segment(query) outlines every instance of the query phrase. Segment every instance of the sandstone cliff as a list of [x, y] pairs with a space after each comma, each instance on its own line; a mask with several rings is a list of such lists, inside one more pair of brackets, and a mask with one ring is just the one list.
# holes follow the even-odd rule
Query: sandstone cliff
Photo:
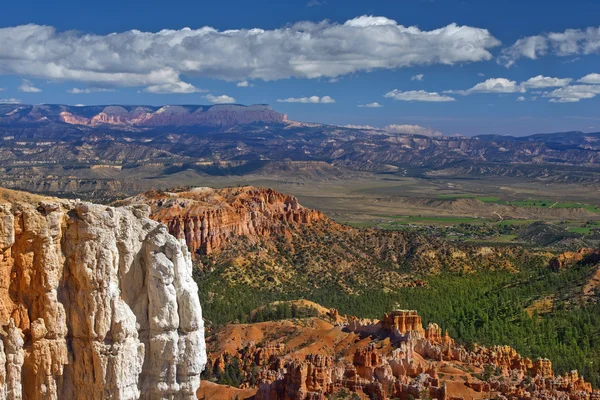
[[75, 201], [37, 198], [3, 190], [0, 197], [0, 325], [3, 329], [0, 345], [0, 399], [194, 399], [206, 360], [202, 314], [196, 285], [192, 279], [191, 257], [184, 243], [169, 235], [166, 227], [148, 218], [149, 208], [144, 206], [116, 208]]
[[152, 218], [167, 225], [171, 234], [186, 241], [190, 251], [208, 254], [220, 250], [232, 239], [237, 236], [244, 236], [251, 242], [257, 242], [259, 238], [264, 238], [279, 234], [283, 234], [290, 230], [290, 225], [307, 225], [324, 220], [326, 217], [321, 212], [302, 207], [295, 197], [277, 192], [273, 190], [250, 187], [236, 187], [220, 189], [197, 188], [184, 192], [150, 192], [136, 196], [125, 201], [126, 204], [144, 203], [150, 205]]

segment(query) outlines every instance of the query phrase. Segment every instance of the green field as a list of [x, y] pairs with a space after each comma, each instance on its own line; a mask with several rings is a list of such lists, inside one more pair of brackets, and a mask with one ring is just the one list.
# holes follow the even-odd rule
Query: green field
[[437, 196], [437, 199], [444, 200], [448, 200], [467, 199], [471, 198], [476, 199], [483, 202], [490, 203], [496, 203], [501, 201], [500, 197], [491, 196], [483, 197], [478, 195], [472, 194], [443, 194]]
[[503, 200], [499, 197], [493, 196], [481, 196], [473, 194], [443, 194], [437, 196], [437, 199], [444, 200], [454, 200], [466, 198], [469, 199], [476, 199], [482, 202], [496, 204], [520, 207], [551, 208], [580, 208], [595, 213], [600, 213], [600, 208], [594, 205], [574, 202], [566, 202], [554, 201], [546, 199], [507, 200]]
[[591, 228], [585, 227], [568, 227], [567, 229], [571, 232], [582, 234], [591, 234], [592, 232]]
[[517, 219], [508, 219], [506, 220], [505, 220], [498, 222], [498, 225], [526, 225], [531, 223], [535, 221], [534, 220], [522, 219], [515, 220]]
[[489, 222], [490, 220], [482, 218], [459, 217], [447, 216], [442, 216], [438, 217], [432, 216], [386, 216], [383, 218], [391, 218], [403, 223], [408, 224], [416, 224], [439, 225], [447, 224], [448, 225], [452, 225], [464, 223], [465, 224], [481, 224], [485, 222]]

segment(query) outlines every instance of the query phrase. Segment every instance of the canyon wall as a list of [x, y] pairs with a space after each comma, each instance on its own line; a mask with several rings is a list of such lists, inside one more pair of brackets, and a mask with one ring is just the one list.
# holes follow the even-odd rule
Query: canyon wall
[[149, 192], [126, 200], [124, 204], [134, 204], [141, 203], [150, 205], [152, 218], [167, 225], [171, 234], [187, 242], [190, 251], [205, 254], [220, 250], [232, 237], [243, 235], [251, 242], [261, 238], [289, 231], [289, 225], [305, 225], [327, 219], [321, 212], [302, 207], [295, 197], [277, 192], [271, 189], [248, 187], [235, 187], [221, 189], [197, 188], [184, 192]]
[[184, 243], [169, 234], [166, 227], [148, 218], [149, 209], [146, 205], [116, 208], [75, 201], [26, 197], [16, 192], [2, 191], [0, 198], [0, 324], [2, 328], [0, 346], [0, 399], [193, 399], [200, 383], [200, 374], [206, 363], [203, 322], [197, 286], [192, 279], [191, 256]]

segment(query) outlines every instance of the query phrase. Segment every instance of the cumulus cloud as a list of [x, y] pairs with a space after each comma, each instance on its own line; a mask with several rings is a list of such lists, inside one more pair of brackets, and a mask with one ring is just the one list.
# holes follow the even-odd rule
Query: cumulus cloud
[[385, 94], [385, 97], [390, 98], [397, 100], [404, 101], [412, 101], [435, 102], [443, 102], [456, 101], [453, 97], [442, 95], [436, 92], [427, 92], [423, 90], [413, 91], [400, 91], [397, 89], [395, 89]]
[[379, 108], [384, 106], [377, 102], [371, 102], [373, 103], [363, 104], [362, 104], [357, 107], [372, 108]]
[[355, 125], [349, 124], [342, 127], [354, 129], [373, 130], [383, 131], [394, 134], [420, 135], [434, 137], [440, 137], [444, 135], [441, 132], [428, 127], [424, 127], [419, 125], [401, 124], [394, 124], [388, 125], [382, 128], [375, 127], [370, 125]]
[[413, 81], [422, 81], [424, 77], [424, 74], [418, 74], [411, 77], [412, 82]]
[[18, 89], [20, 91], [26, 93], [37, 93], [42, 92], [42, 89], [40, 89], [34, 86], [31, 81], [24, 79], [23, 79], [21, 84]]
[[528, 89], [535, 89], [555, 87], [563, 87], [569, 85], [572, 79], [568, 78], [554, 78], [538, 75], [527, 80], [521, 83], [521, 86]]
[[578, 102], [583, 99], [590, 99], [600, 94], [600, 85], [573, 85], [571, 86], [563, 87], [544, 94], [544, 97], [550, 97], [550, 102], [563, 103], [571, 103]]
[[151, 85], [145, 88], [144, 91], [149, 93], [162, 94], [187, 94], [201, 92], [206, 92], [206, 90], [201, 89], [197, 88], [193, 85], [182, 81], [177, 81], [179, 82], [161, 84], [155, 85]]
[[253, 87], [254, 85], [250, 83], [246, 80], [245, 80], [237, 83], [237, 87]]
[[375, 130], [381, 130], [381, 128], [373, 127], [375, 126], [365, 125], [355, 125], [349, 124], [347, 125], [343, 125], [342, 127], [353, 129]]
[[452, 24], [433, 30], [425, 31], [413, 26], [407, 27], [385, 17], [361, 16], [341, 24], [327, 21], [315, 22], [300, 22], [274, 30], [252, 29], [220, 30], [209, 27], [151, 32], [134, 30], [106, 35], [86, 34], [70, 31], [60, 31], [53, 27], [31, 24], [0, 29], [0, 59], [0, 73], [55, 80], [87, 82], [104, 86], [145, 86], [150, 93], [194, 93], [196, 89], [182, 81], [182, 76], [199, 76], [235, 82], [254, 79], [273, 80], [292, 78], [333, 78], [361, 71], [434, 64], [453, 64], [488, 60], [492, 58], [491, 49], [501, 43], [485, 29]]
[[306, 103], [317, 104], [321, 103], [325, 104], [330, 103], [335, 103], [335, 100], [329, 96], [325, 96], [321, 97], [317, 96], [311, 96], [309, 97], [294, 98], [278, 99], [277, 102], [286, 103]]
[[578, 80], [578, 82], [589, 84], [600, 84], [600, 74], [596, 73], [591, 73]]
[[518, 40], [511, 46], [503, 50], [498, 61], [508, 67], [512, 66], [520, 58], [536, 59], [541, 56], [550, 55], [562, 56], [585, 55], [600, 53], [600, 27], [590, 27], [586, 29], [568, 29], [563, 32], [557, 32], [525, 37]]
[[214, 104], [226, 104], [235, 103], [236, 99], [232, 97], [227, 95], [223, 95], [217, 96], [211, 94], [207, 94], [207, 95], [203, 97], [205, 98], [209, 101]]
[[394, 125], [389, 125], [383, 128], [386, 132], [394, 133], [414, 135], [421, 135], [433, 137], [439, 137], [444, 135], [440, 132], [430, 128], [417, 125], [411, 125], [403, 124], [405, 125], [392, 124]]
[[2, 98], [4, 99], [0, 99], [0, 104], [16, 104], [21, 103], [21, 100], [16, 98]]
[[523, 96], [520, 96], [515, 100], [521, 102], [526, 100], [527, 99]]
[[109, 88], [99, 88], [95, 87], [85, 88], [82, 89], [76, 87], [66, 91], [71, 94], [86, 94], [102, 92], [113, 92], [116, 90]]
[[459, 90], [455, 91], [451, 90], [445, 92], [448, 93], [458, 93], [464, 95], [468, 95], [476, 93], [519, 93], [524, 92], [527, 90], [516, 83], [517, 82], [504, 78], [491, 78], [477, 84], [471, 88], [466, 90]]

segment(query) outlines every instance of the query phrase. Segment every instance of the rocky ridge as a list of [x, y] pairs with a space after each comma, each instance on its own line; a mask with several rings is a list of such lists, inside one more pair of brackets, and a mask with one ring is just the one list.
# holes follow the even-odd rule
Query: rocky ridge
[[169, 234], [166, 227], [148, 218], [149, 210], [147, 206], [113, 208], [84, 202], [42, 198], [1, 190], [0, 197], [0, 327], [0, 399], [194, 399], [206, 360], [203, 322], [197, 287], [192, 278], [191, 256], [184, 243]]
[[392, 288], [411, 286], [421, 286], [427, 283], [415, 279], [415, 273], [437, 273], [443, 270], [468, 271], [478, 269], [514, 269], [514, 257], [520, 257], [518, 250], [483, 247], [459, 247], [409, 232], [368, 229], [362, 230], [338, 224], [320, 212], [302, 207], [294, 197], [269, 189], [246, 186], [219, 189], [203, 188], [187, 189], [170, 192], [151, 191], [116, 203], [121, 205], [146, 204], [151, 208], [151, 218], [165, 224], [172, 235], [185, 240], [204, 270], [220, 270], [222, 281], [233, 285], [242, 282], [260, 290], [271, 289], [288, 292], [332, 285], [346, 292], [353, 292], [374, 285]]
[[326, 219], [323, 213], [301, 206], [295, 197], [277, 192], [273, 190], [250, 187], [239, 187], [216, 189], [198, 187], [185, 192], [162, 192], [152, 191], [124, 200], [124, 204], [144, 203], [150, 205], [152, 218], [165, 224], [173, 235], [180, 239], [184, 239], [192, 253], [210, 254], [221, 249], [236, 236], [243, 236], [252, 242], [256, 242], [258, 238], [286, 233], [290, 225], [309, 225]]
[[71, 125], [92, 127], [105, 125], [119, 127], [205, 126], [228, 126], [258, 122], [269, 123], [283, 123], [287, 121], [285, 114], [278, 113], [266, 105], [256, 105], [246, 106], [234, 104], [207, 106], [166, 105], [162, 107], [146, 106], [125, 106], [119, 105], [99, 106], [44, 105], [13, 105], [0, 107], [0, 124], [44, 124], [60, 122]]

